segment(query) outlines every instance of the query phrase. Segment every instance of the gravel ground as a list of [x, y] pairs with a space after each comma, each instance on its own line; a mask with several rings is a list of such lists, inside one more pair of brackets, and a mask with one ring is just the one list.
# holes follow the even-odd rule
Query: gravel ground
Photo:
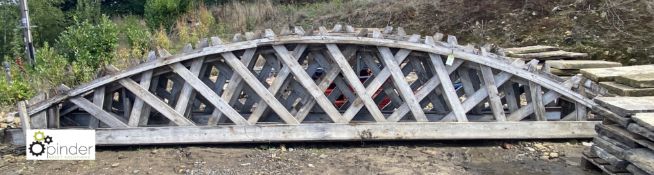
[[442, 141], [346, 142], [314, 143], [260, 144], [204, 145], [174, 146], [116, 147], [100, 147], [97, 152], [95, 161], [25, 161], [24, 148], [5, 145], [1, 145], [2, 160], [0, 164], [0, 171], [4, 174], [177, 174], [567, 174], [599, 174], [593, 170], [584, 170], [579, 163], [582, 150], [589, 145], [588, 140], [558, 140], [554, 141]]

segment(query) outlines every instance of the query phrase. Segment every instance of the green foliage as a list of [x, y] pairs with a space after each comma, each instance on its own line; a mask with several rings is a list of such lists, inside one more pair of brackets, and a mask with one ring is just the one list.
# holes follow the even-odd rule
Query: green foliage
[[[30, 86], [30, 82], [24, 69], [20, 66], [12, 62], [11, 65], [11, 83], [8, 82], [6, 73], [3, 66], [2, 70], [0, 74], [0, 105], [14, 105], [18, 101], [22, 100], [26, 100], [34, 94], [34, 88]], [[10, 60], [9, 58], [5, 58], [5, 60]]]
[[69, 69], [68, 62], [65, 57], [59, 54], [54, 48], [50, 47], [48, 43], [44, 43], [43, 47], [41, 47], [37, 53], [36, 60], [36, 65], [34, 69], [33, 77], [37, 77], [41, 79], [42, 87], [55, 87], [61, 84], [65, 84], [71, 86], [76, 85], [75, 79], [73, 75], [68, 71]]
[[124, 23], [124, 28], [123, 30], [126, 36], [128, 42], [131, 48], [131, 54], [133, 58], [142, 58], [144, 53], [148, 51], [150, 47], [151, 38], [152, 34], [150, 32], [145, 26], [141, 24], [141, 22], [138, 17], [134, 16], [126, 16]]
[[118, 45], [118, 31], [116, 25], [105, 16], [104, 15], [96, 26], [92, 24], [88, 21], [78, 22], [74, 25], [69, 27], [62, 33], [57, 41], [58, 43], [58, 49], [68, 58], [69, 62], [81, 62], [79, 61], [87, 62], [89, 66], [96, 69], [107, 64], [112, 60], [114, 52]]
[[176, 19], [187, 10], [188, 1], [176, 0], [147, 0], [145, 4], [144, 11], [144, 16], [146, 20], [148, 26], [152, 29], [156, 29], [162, 26], [167, 28], [171, 27]]
[[92, 24], [88, 21], [78, 22], [74, 25], [69, 27], [62, 33], [57, 41], [58, 50], [64, 55], [73, 66], [73, 70], [76, 76], [77, 81], [84, 82], [91, 79], [96, 71], [108, 64], [114, 59], [116, 50], [118, 45], [118, 31], [116, 25], [105, 16], [102, 16], [97, 25]]
[[101, 4], [99, 0], [77, 0], [77, 2], [74, 13], [73, 14], [78, 20], [87, 21], [92, 21], [90, 22], [95, 23], [100, 20], [101, 14]]

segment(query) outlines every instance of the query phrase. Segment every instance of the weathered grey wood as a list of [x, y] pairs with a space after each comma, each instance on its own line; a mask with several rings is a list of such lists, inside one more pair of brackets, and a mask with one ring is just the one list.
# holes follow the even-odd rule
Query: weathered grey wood
[[46, 109], [56, 103], [72, 96], [76, 96], [113, 81], [127, 77], [168, 64], [213, 54], [229, 51], [246, 49], [275, 44], [300, 43], [312, 43], [316, 44], [333, 43], [344, 43], [375, 46], [383, 46], [404, 49], [408, 49], [421, 52], [428, 52], [442, 55], [446, 55], [452, 53], [457, 58], [488, 66], [503, 71], [510, 71], [515, 75], [522, 78], [530, 79], [539, 83], [544, 88], [556, 91], [562, 94], [562, 95], [575, 101], [579, 101], [586, 106], [590, 107], [595, 103], [569, 90], [558, 87], [558, 83], [522, 70], [517, 69], [491, 57], [484, 57], [460, 50], [439, 45], [435, 46], [429, 46], [422, 44], [376, 38], [369, 38], [346, 36], [304, 36], [300, 37], [296, 36], [280, 36], [273, 39], [264, 38], [251, 41], [228, 44], [221, 47], [214, 47], [206, 48], [200, 51], [184, 54], [177, 56], [173, 56], [139, 65], [120, 73], [106, 76], [62, 94], [54, 97], [33, 107], [29, 110], [30, 115], [34, 114]]
[[21, 126], [23, 133], [27, 133], [27, 130], [32, 129], [30, 125], [31, 124], [29, 114], [28, 116], [27, 109], [27, 102], [25, 101], [19, 101], [18, 103], [17, 101], [18, 114], [19, 114]]
[[[324, 76], [321, 81], [317, 84], [320, 91], [320, 92], [324, 92], [330, 85], [338, 75], [340, 72], [340, 68], [337, 66], [333, 66], [328, 70], [327, 70]], [[303, 121], [308, 114], [317, 102], [316, 100], [311, 100], [299, 109], [296, 115], [299, 121]], [[331, 92], [334, 93], [334, 91]]]
[[598, 104], [609, 109], [611, 111], [621, 116], [626, 117], [630, 116], [637, 113], [654, 112], [654, 96], [647, 97], [598, 97], [594, 99]]
[[[93, 104], [94, 104], [99, 107], [102, 108], [104, 105], [106, 93], [105, 92], [106, 87], [104, 86], [102, 87], [100, 87], [94, 90], [93, 99]], [[93, 117], [89, 118], [89, 127], [92, 128], [98, 128], [99, 124], [99, 120], [96, 118]]]
[[[333, 44], [327, 44], [326, 46], [332, 59], [336, 62], [338, 67], [341, 69], [341, 73], [346, 80], [357, 95], [358, 99], [360, 99], [366, 107], [368, 111], [377, 122], [382, 122], [386, 121], [386, 119], [381, 112], [371, 97], [371, 93], [366, 92], [366, 89], [360, 81], [357, 75], [351, 67], [337, 45]], [[348, 121], [352, 120], [357, 113], [347, 113], [342, 116]]]
[[[391, 75], [390, 69], [386, 68], [384, 68], [383, 70], [376, 75], [374, 79], [370, 81], [370, 83], [366, 88], [366, 93], [370, 94], [374, 94], [383, 84]], [[348, 108], [344, 114], [346, 116], [352, 116], [356, 115], [364, 105], [362, 100], [358, 99], [356, 99], [349, 108]], [[410, 53], [412, 51], [405, 49], [400, 49], [395, 55], [394, 57], [396, 62], [400, 63], [404, 61]]]
[[[289, 76], [291, 72], [288, 66], [283, 66], [279, 71], [277, 75], [271, 85], [268, 89], [273, 95], [278, 93], [278, 92], [284, 87], [282, 86], [286, 80]], [[248, 120], [251, 123], [256, 123], [266, 110], [269, 106], [265, 104], [263, 100], [261, 100], [256, 104], [258, 104], [257, 108], [253, 111]], [[293, 52], [293, 58], [300, 58], [306, 49], [308, 45], [297, 45]]]
[[457, 122], [467, 122], [468, 120], [465, 113], [466, 113], [463, 108], [461, 102], [458, 97], [456, 93], [453, 85], [442, 59], [439, 55], [433, 54], [429, 54], [431, 61], [434, 66], [436, 74], [441, 83], [441, 86], [447, 102], [451, 110], [455, 117]]
[[654, 174], [654, 154], [652, 150], [644, 149], [640, 148], [642, 149], [634, 149], [627, 151], [626, 156], [626, 160], [627, 160], [634, 165], [640, 169], [648, 173], [649, 174]]
[[[533, 100], [532, 103], [529, 103], [516, 111], [513, 112], [506, 118], [510, 121], [519, 121], [532, 114], [535, 110]], [[542, 95], [542, 104], [548, 104], [557, 99], [561, 96], [561, 95], [556, 92], [552, 91], [549, 91]], [[561, 83], [561, 86], [564, 87], [571, 88], [574, 83], [574, 82], [579, 81], [580, 77], [575, 76], [570, 79], [565, 81], [566, 82]]]
[[480, 65], [481, 72], [484, 83], [488, 94], [490, 106], [493, 113], [497, 121], [506, 121], [506, 118], [504, 108], [493, 76], [494, 75], [492, 69], [486, 66]]
[[654, 113], [637, 113], [631, 117], [637, 124], [646, 128], [652, 131], [654, 131]]
[[[243, 78], [237, 73], [232, 73], [232, 75], [227, 86], [221, 96], [225, 100], [230, 104], [232, 104], [240, 94], [243, 87], [244, 86], [242, 82]], [[256, 49], [249, 49], [245, 51], [245, 52], [240, 61], [244, 64], [248, 66], [248, 70], [253, 66], [256, 61]], [[223, 120], [222, 115], [219, 110], [214, 110], [212, 113], [212, 117], [208, 121], [208, 125], [215, 125]]]
[[[556, 138], [592, 138], [595, 134], [592, 127], [599, 122], [500, 122], [495, 123], [481, 122], [449, 123], [426, 122], [422, 123], [398, 123], [386, 124], [382, 123], [342, 124], [323, 123], [296, 125], [270, 125], [265, 127], [241, 125], [231, 125], [208, 127], [149, 127], [122, 129], [96, 129], [96, 144], [100, 146], [117, 145], [143, 145], [168, 144], [217, 143], [233, 143], [256, 142], [261, 143], [299, 141], [332, 141], [381, 140], [403, 139], [408, 140], [446, 140], [477, 139], [530, 139], [537, 138], [541, 139]], [[9, 130], [10, 143], [17, 144], [24, 144], [24, 138], [11, 136], [23, 134], [20, 130]], [[362, 131], [367, 131], [362, 136]]]
[[547, 60], [546, 63], [549, 67], [555, 68], [561, 70], [577, 69], [594, 68], [599, 68], [618, 67], [622, 66], [622, 64], [618, 62], [613, 62], [601, 60]]
[[329, 115], [333, 122], [338, 123], [342, 123], [346, 122], [346, 121], [336, 108], [332, 105], [324, 94], [322, 90], [318, 87], [307, 73], [302, 68], [288, 52], [285, 46], [279, 45], [274, 45], [273, 48], [278, 57], [282, 60], [285, 65], [288, 66], [298, 82], [304, 87], [315, 100], [320, 107]]
[[428, 121], [421, 106], [420, 106], [419, 102], [415, 97], [408, 84], [405, 79], [405, 77], [402, 73], [401, 69], [398, 64], [394, 59], [392, 53], [390, 49], [386, 47], [378, 47], [379, 52], [382, 56], [381, 60], [383, 61], [386, 67], [390, 70], [392, 78], [393, 78], [393, 82], [398, 92], [408, 106], [417, 122], [426, 122]]
[[261, 84], [261, 83], [248, 69], [232, 52], [222, 53], [222, 55], [226, 61], [239, 76], [241, 76], [244, 81], [255, 91], [257, 95], [265, 101], [271, 108], [274, 111], [278, 114], [278, 116], [288, 124], [300, 124], [281, 103], [276, 99], [274, 95], [269, 92], [266, 87]]
[[[541, 86], [536, 83], [532, 81], [529, 81], [529, 85], [531, 101], [532, 105], [534, 109], [534, 113], [536, 117], [536, 120], [541, 121], [546, 121], [547, 119], [545, 115], [545, 105], [542, 98], [543, 98]], [[532, 64], [528, 64], [528, 70], [532, 72], [538, 71], [536, 69], [536, 65]]]
[[105, 111], [101, 108], [92, 103], [86, 99], [82, 97], [75, 97], [70, 99], [70, 101], [98, 119], [109, 126], [109, 127], [116, 128], [123, 128], [128, 127], [128, 125], [122, 121], [121, 122], [120, 117]]
[[617, 168], [625, 169], [628, 162], [623, 159], [620, 159], [613, 155], [609, 153], [605, 150], [594, 145], [594, 146], [591, 147], [591, 151], [599, 157], [608, 162], [613, 166], [614, 166]]
[[[181, 91], [175, 106], [175, 110], [179, 113], [182, 114], [187, 117], [186, 113], [187, 115], [188, 105], [190, 104], [191, 96], [192, 98], [193, 88], [192, 86], [188, 81], [184, 83], [184, 84]], [[192, 61], [190, 69], [191, 75], [195, 77], [198, 77], [201, 69], [204, 62], [204, 58], [199, 58]], [[181, 77], [185, 79], [188, 77]]]
[[654, 141], [654, 131], [651, 131], [635, 123], [630, 123], [632, 124], [629, 124], [628, 128], [627, 128], [630, 132], [638, 134], [650, 140]]
[[622, 84], [614, 82], [599, 82], [600, 86], [608, 90], [608, 92], [619, 95], [620, 96], [631, 96], [635, 97], [650, 96], [654, 96], [654, 88], [637, 88]]
[[[432, 93], [441, 83], [440, 78], [439, 76], [434, 76], [427, 81], [420, 90], [418, 90], [415, 94], [418, 100], [421, 100], [428, 96], [428, 94]], [[408, 105], [404, 104], [403, 105], [397, 108], [395, 112], [388, 117], [388, 121], [398, 121], [405, 115], [409, 112], [409, 110]], [[446, 67], [446, 71], [449, 75], [450, 74], [460, 67], [463, 62], [463, 61], [459, 60], [455, 60], [453, 65], [451, 66]]]
[[519, 97], [516, 93], [517, 91], [513, 83], [508, 83], [510, 84], [505, 84], [502, 89], [503, 92], [505, 97], [505, 101], [506, 101], [509, 113], [511, 113], [519, 109], [519, 105], [521, 105], [518, 103]]
[[[132, 127], [135, 127], [140, 125], [142, 126], [147, 124], [147, 119], [148, 121], [150, 107], [141, 99], [140, 98], [136, 98], [133, 105], [132, 110], [132, 112], [129, 118], [128, 125]], [[141, 87], [152, 90], [151, 88], [152, 76], [153, 72], [151, 71], [145, 71], [141, 76], [139, 84]], [[158, 77], [154, 79], [156, 80], [154, 81], [158, 81]]]
[[185, 79], [188, 84], [204, 97], [211, 102], [214, 107], [222, 113], [226, 115], [231, 121], [238, 125], [247, 125], [248, 123], [237, 111], [232, 108], [210, 88], [206, 84], [202, 83], [200, 79], [194, 75], [194, 73], [189, 70], [183, 65], [180, 63], [171, 66], [175, 72]]
[[613, 81], [616, 77], [623, 76], [627, 76], [637, 74], [645, 74], [654, 73], [654, 65], [638, 65], [636, 66], [613, 67], [607, 68], [597, 68], [581, 69], [581, 73], [586, 77], [596, 82], [605, 81]]
[[631, 87], [642, 88], [654, 88], [654, 71], [649, 73], [624, 75], [615, 77], [615, 81], [618, 83], [627, 85]]
[[628, 171], [634, 175], [646, 175], [651, 174], [653, 173], [648, 173], [641, 169], [637, 167], [632, 164], [630, 164], [626, 166], [627, 171]]
[[[401, 102], [402, 100], [396, 92], [392, 87], [392, 85], [386, 84], [385, 84], [381, 87], [384, 94], [380, 94], [374, 99], [376, 102], [385, 98], [390, 98], [390, 102], [387, 106], [392, 107], [398, 105], [397, 103]], [[380, 66], [376, 64], [372, 55], [368, 53], [362, 55], [362, 59], [365, 65], [366, 64], [370, 68], [373, 74], [374, 75], [378, 74], [381, 70], [378, 66]], [[408, 68], [412, 66], [406, 66], [402, 68], [402, 72], [404, 75], [404, 72], [409, 72]], [[369, 84], [371, 79], [369, 77], [364, 84], [365, 85]], [[381, 57], [382, 57], [379, 53], [375, 53]]]
[[174, 123], [180, 126], [192, 126], [196, 124], [184, 117], [167, 104], [162, 101], [156, 96], [151, 93], [146, 89], [142, 87], [138, 84], [129, 78], [119, 80], [119, 83], [129, 90], [136, 96], [141, 99], [164, 116], [170, 120]]
[[123, 112], [122, 117], [126, 119], [128, 119], [131, 112], [131, 107], [132, 107], [130, 98], [129, 97], [126, 90], [125, 89], [121, 89], [120, 94], [120, 100], [122, 107], [123, 110], [121, 111]]
[[554, 46], [535, 45], [535, 46], [518, 47], [514, 48], [505, 48], [504, 51], [508, 54], [516, 54], [533, 53], [537, 53], [549, 51], [554, 51], [559, 50], [559, 48]]
[[[628, 148], [620, 147], [623, 146], [627, 146], [625, 145], [617, 145], [620, 144], [619, 142], [615, 143], [605, 139], [605, 138], [610, 139], [609, 137], [603, 136], [593, 137], [593, 144], [596, 145], [604, 150], [620, 159], [624, 159], [624, 154], [623, 154], [626, 149], [632, 149], [627, 147]], [[611, 139], [613, 141], [616, 141], [612, 139]]]

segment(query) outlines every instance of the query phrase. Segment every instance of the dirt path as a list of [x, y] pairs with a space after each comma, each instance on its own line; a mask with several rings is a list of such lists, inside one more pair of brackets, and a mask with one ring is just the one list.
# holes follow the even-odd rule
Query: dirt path
[[[578, 140], [542, 141], [516, 141], [504, 142], [498, 141], [396, 142], [364, 142], [264, 144], [217, 145], [138, 147], [102, 147], [98, 150], [95, 161], [25, 161], [24, 149], [2, 145], [2, 160], [0, 170], [3, 174], [182, 174], [596, 174], [600, 172], [584, 170], [579, 166], [581, 152], [585, 146]], [[542, 157], [543, 154], [551, 155], [555, 158]]]

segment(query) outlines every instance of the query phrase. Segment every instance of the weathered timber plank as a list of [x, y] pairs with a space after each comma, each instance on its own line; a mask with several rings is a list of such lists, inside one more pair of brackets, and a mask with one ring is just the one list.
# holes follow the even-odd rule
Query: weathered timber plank
[[[183, 86], [177, 101], [176, 100], [175, 110], [186, 117], [188, 106], [190, 103], [193, 91], [193, 87], [190, 85], [188, 81], [186, 81]], [[191, 66], [190, 68], [191, 76], [198, 77], [204, 62], [204, 58], [202, 57], [203, 58], [198, 58], [194, 60], [192, 60]], [[182, 78], [186, 79], [187, 78], [182, 76]], [[174, 64], [177, 65], [179, 64]]]
[[619, 67], [603, 68], [599, 68], [581, 69], [581, 73], [586, 77], [596, 82], [605, 81], [613, 81], [615, 77], [636, 74], [643, 74], [654, 73], [654, 65], [640, 65], [638, 66], [629, 66]]
[[486, 66], [480, 65], [481, 72], [485, 86], [485, 88], [487, 91], [489, 97], [489, 101], [491, 109], [497, 121], [506, 121], [506, 118], [504, 108], [493, 76], [494, 75], [492, 69]]
[[[534, 109], [534, 113], [536, 117], [536, 120], [541, 121], [546, 121], [547, 119], [545, 115], [545, 105], [543, 102], [543, 97], [542, 90], [541, 86], [537, 83], [532, 81], [529, 81], [529, 92], [531, 99], [531, 103]], [[532, 64], [528, 64], [528, 70], [533, 73], [533, 72], [537, 71], [536, 69], [536, 65]]]
[[426, 122], [428, 121], [425, 115], [423, 110], [411, 89], [405, 79], [405, 77], [401, 70], [398, 63], [394, 61], [393, 55], [390, 49], [386, 47], [377, 47], [382, 57], [381, 59], [384, 63], [387, 68], [391, 71], [391, 75], [393, 79], [393, 82], [397, 90], [400, 95], [404, 100], [404, 101], [409, 107], [416, 121], [421, 122]]
[[266, 87], [261, 84], [261, 83], [248, 69], [232, 52], [228, 52], [222, 54], [226, 61], [232, 68], [235, 72], [241, 76], [242, 78], [256, 93], [258, 95], [270, 106], [272, 110], [276, 112], [278, 116], [288, 124], [300, 124], [290, 113], [275, 97], [275, 96], [268, 91]]
[[[243, 82], [243, 78], [237, 73], [232, 70], [232, 75], [227, 86], [221, 96], [225, 100], [230, 104], [233, 104], [238, 96], [239, 96], [244, 85]], [[253, 67], [258, 57], [256, 53], [256, 48], [254, 49], [247, 49], [243, 55], [240, 61], [242, 64], [247, 65], [248, 70]], [[224, 119], [220, 110], [214, 110], [211, 117], [208, 121], [207, 125], [216, 125]], [[226, 67], [220, 70], [230, 70]]]
[[654, 174], [654, 154], [652, 150], [644, 149], [633, 149], [626, 152], [626, 160], [627, 160], [634, 165], [640, 169], [648, 173], [649, 174]]
[[286, 66], [288, 66], [298, 82], [304, 87], [315, 100], [318, 105], [329, 115], [333, 122], [338, 123], [343, 123], [347, 122], [340, 113], [324, 94], [324, 91], [320, 90], [320, 89], [306, 72], [292, 56], [288, 52], [287, 48], [282, 45], [276, 45], [272, 47], [274, 48], [276, 54], [282, 61]]
[[[529, 103], [516, 111], [512, 112], [507, 118], [508, 120], [513, 121], [519, 121], [532, 114], [535, 110], [533, 100], [532, 103]], [[549, 91], [542, 95], [542, 104], [548, 104], [559, 98], [561, 95], [556, 92], [552, 91]], [[564, 87], [570, 88], [573, 86], [574, 82], [579, 81], [580, 77], [575, 76], [570, 79], [565, 81], [566, 82], [561, 83], [561, 86]]]
[[650, 72], [652, 73], [635, 74], [631, 74], [619, 76], [615, 77], [615, 81], [619, 83], [638, 88], [654, 88], [654, 72]]
[[191, 121], [184, 117], [167, 104], [162, 101], [156, 96], [151, 93], [146, 89], [142, 87], [138, 84], [129, 78], [119, 80], [119, 83], [129, 90], [136, 96], [141, 99], [149, 105], [174, 123], [180, 126], [191, 126], [196, 125]]
[[629, 124], [628, 128], [627, 128], [630, 132], [638, 134], [641, 136], [646, 138], [652, 141], [654, 141], [654, 132], [647, 129], [635, 123], [630, 123], [632, 124]]
[[601, 68], [618, 67], [622, 66], [622, 64], [618, 62], [614, 62], [599, 60], [549, 60], [545, 63], [550, 66], [548, 67], [555, 68], [560, 70], [575, 69], [596, 68]]
[[638, 113], [634, 115], [631, 118], [639, 125], [644, 127], [651, 131], [654, 131], [654, 113]]
[[[574, 138], [592, 138], [595, 134], [592, 129], [596, 122], [497, 122], [435, 123], [396, 123], [338, 124], [326, 123], [320, 124], [285, 125], [258, 125], [254, 126], [238, 125], [225, 125], [209, 127], [156, 127], [121, 129], [96, 129], [96, 145], [138, 145], [171, 144], [214, 143], [275, 142], [302, 141], [331, 141], [378, 140], [442, 140], [465, 139], [521, 139]], [[11, 139], [9, 143], [18, 144], [24, 144], [24, 138], [10, 136], [22, 134], [21, 130], [11, 129], [6, 132]]]
[[[418, 100], [421, 100], [428, 96], [431, 93], [440, 85], [441, 85], [440, 77], [436, 76], [435, 76], [431, 78], [422, 86], [422, 88], [415, 93], [415, 97], [416, 96]], [[398, 121], [405, 115], [409, 112], [409, 110], [408, 105], [404, 104], [403, 105], [397, 108], [395, 112], [394, 112], [388, 117], [388, 121]], [[450, 74], [460, 67], [463, 62], [463, 61], [459, 60], [455, 60], [452, 66], [449, 66], [445, 68], [447, 73]]]
[[434, 65], [434, 69], [436, 73], [436, 75], [440, 81], [441, 86], [446, 99], [446, 101], [455, 117], [457, 122], [467, 122], [468, 120], [462, 105], [456, 93], [448, 72], [445, 70], [447, 70], [440, 55], [433, 54], [429, 54], [432, 64]]
[[631, 96], [635, 97], [650, 96], [654, 96], [654, 88], [636, 88], [626, 85], [614, 82], [599, 82], [600, 86], [608, 90], [608, 92], [619, 95], [620, 96]]
[[119, 117], [103, 110], [99, 107], [92, 103], [86, 99], [81, 97], [74, 97], [76, 98], [71, 98], [70, 101], [87, 112], [95, 117], [104, 123], [113, 128], [121, 128], [128, 127], [128, 125], [122, 121], [121, 122], [120, 117]]
[[[274, 80], [268, 89], [273, 95], [277, 94], [283, 87], [284, 83], [291, 73], [291, 72], [288, 66], [282, 66]], [[268, 106], [262, 99], [257, 103], [257, 107], [252, 113], [248, 119], [249, 123], [256, 123], [260, 118], [266, 110]], [[293, 58], [300, 58], [306, 49], [308, 45], [305, 44], [296, 46], [292, 54], [293, 54]]]
[[215, 108], [225, 115], [233, 122], [238, 125], [247, 125], [248, 123], [237, 111], [232, 108], [210, 88], [206, 84], [202, 83], [200, 79], [192, 74], [193, 73], [180, 63], [171, 66], [175, 72], [185, 79], [187, 83], [199, 93], [212, 103]]
[[594, 99], [598, 104], [609, 109], [611, 111], [621, 116], [626, 117], [630, 116], [636, 113], [650, 112], [654, 112], [654, 96], [649, 96], [647, 97], [598, 97]]
[[584, 58], [588, 56], [588, 54], [586, 53], [578, 53], [572, 52], [562, 51], [558, 50], [560, 51], [550, 51], [535, 53], [514, 54], [510, 54], [509, 56], [518, 58], [529, 59], [559, 59], [563, 58], [564, 59], [571, 58], [575, 59]]
[[[105, 92], [106, 86], [102, 86], [104, 87], [100, 87], [94, 90], [93, 99], [93, 104], [101, 108], [103, 108], [105, 100], [106, 93]], [[99, 121], [97, 118], [91, 117], [89, 120], [89, 127], [92, 128], [97, 128], [99, 125]]]
[[559, 48], [554, 46], [536, 45], [534, 46], [517, 47], [513, 48], [504, 48], [504, 51], [508, 54], [517, 54], [532, 53], [536, 53], [550, 51], [554, 51], [559, 50]]
[[[366, 92], [366, 89], [360, 81], [357, 75], [352, 68], [336, 44], [327, 44], [326, 46], [332, 59], [336, 62], [338, 67], [341, 69], [341, 73], [357, 95], [357, 99], [361, 100], [374, 119], [378, 122], [382, 122], [386, 121], [386, 119], [377, 106], [371, 97], [371, 93]], [[352, 120], [357, 113], [347, 113], [342, 117], [348, 121]]]

